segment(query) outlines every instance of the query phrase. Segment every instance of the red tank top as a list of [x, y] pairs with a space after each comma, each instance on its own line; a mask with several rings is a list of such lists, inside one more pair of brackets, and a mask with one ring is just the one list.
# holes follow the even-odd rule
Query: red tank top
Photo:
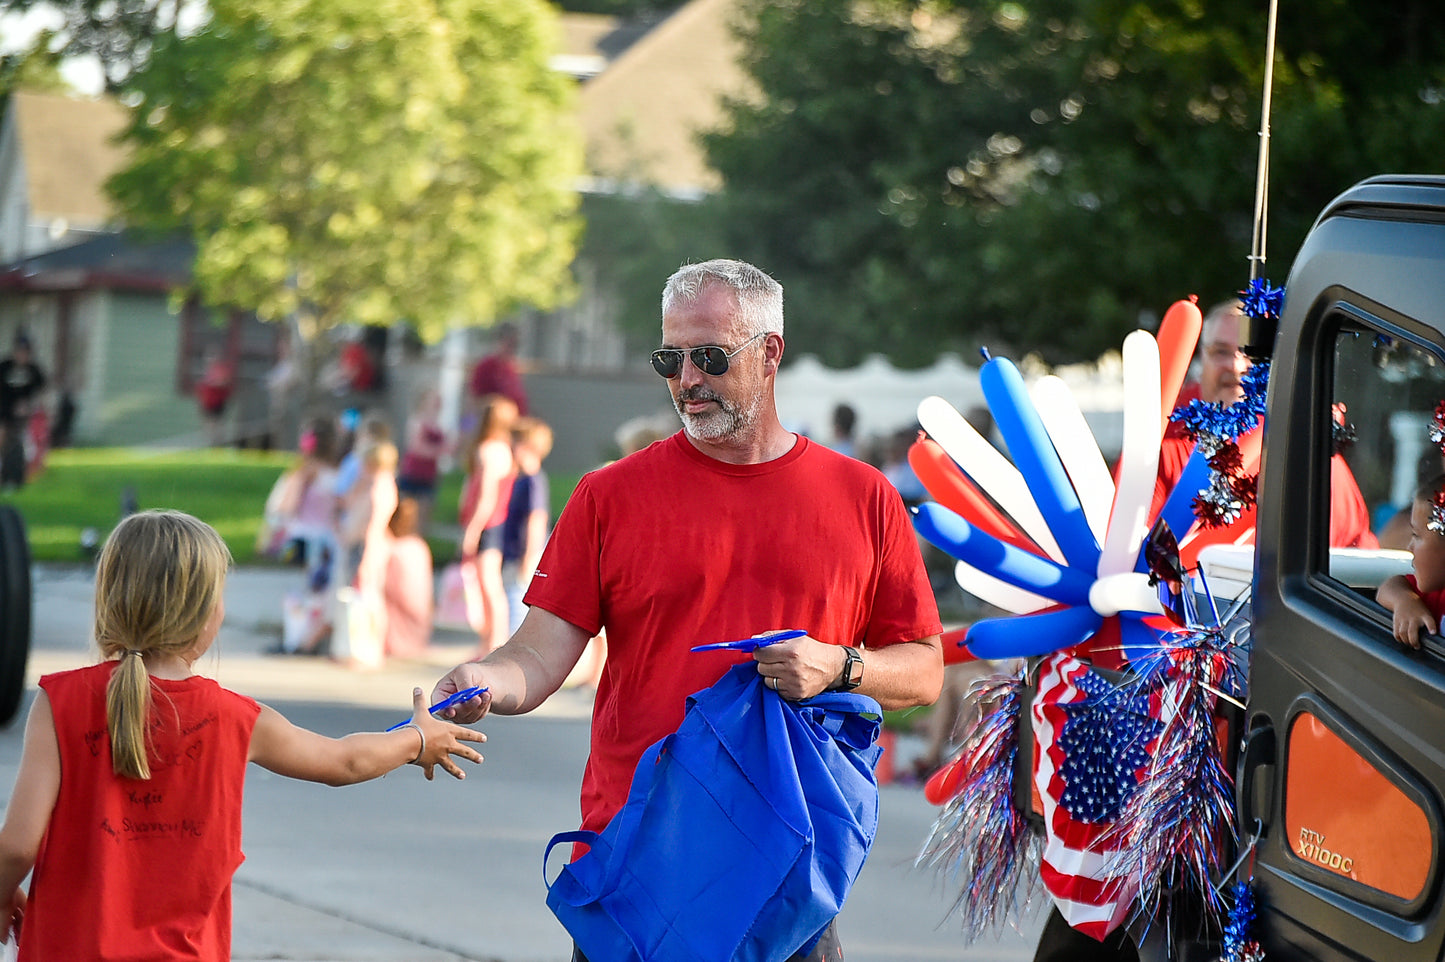
[[22, 962], [63, 959], [150, 960], [202, 960], [220, 962], [230, 959], [232, 875], [244, 859], [240, 846], [243, 787], [251, 734], [260, 709], [255, 702], [199, 676], [179, 681], [152, 679], [150, 780], [127, 779], [114, 775], [105, 712], [105, 687], [118, 662], [43, 676], [40, 683], [53, 709], [61, 762], [61, 787], [34, 869], [19, 956]]

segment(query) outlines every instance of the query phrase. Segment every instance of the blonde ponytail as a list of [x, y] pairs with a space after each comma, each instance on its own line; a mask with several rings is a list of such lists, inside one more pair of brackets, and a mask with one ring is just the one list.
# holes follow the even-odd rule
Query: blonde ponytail
[[114, 773], [120, 776], [138, 779], [150, 779], [147, 738], [150, 703], [150, 679], [140, 652], [130, 648], [121, 658], [107, 685], [106, 706]]
[[110, 534], [97, 562], [94, 636], [104, 658], [120, 657], [106, 690], [106, 712], [115, 775], [138, 779], [150, 778], [148, 740], [152, 700], [151, 681], [144, 655], [179, 655], [193, 648], [222, 601], [225, 576], [232, 560], [228, 548], [212, 527], [188, 514], [165, 510], [139, 512], [128, 517]]

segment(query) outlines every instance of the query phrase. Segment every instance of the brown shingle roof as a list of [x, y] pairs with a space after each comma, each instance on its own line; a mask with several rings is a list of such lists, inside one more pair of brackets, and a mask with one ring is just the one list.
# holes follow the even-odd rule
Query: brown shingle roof
[[102, 186], [108, 177], [122, 166], [126, 153], [112, 141], [129, 120], [126, 109], [113, 99], [75, 99], [61, 95], [16, 91], [11, 100], [29, 186], [29, 202], [32, 218], [64, 218], [77, 227], [98, 227], [111, 221], [114, 209]]
[[722, 95], [748, 95], [752, 88], [738, 61], [742, 50], [729, 25], [737, 7], [736, 0], [691, 0], [626, 50], [606, 71], [581, 87], [579, 101], [590, 169], [599, 177], [648, 182], [672, 191], [716, 190], [721, 184], [718, 174], [709, 167], [695, 135], [723, 124]]

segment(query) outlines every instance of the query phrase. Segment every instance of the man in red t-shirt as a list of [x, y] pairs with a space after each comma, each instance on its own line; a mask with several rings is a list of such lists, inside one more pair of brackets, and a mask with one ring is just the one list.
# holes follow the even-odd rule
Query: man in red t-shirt
[[527, 394], [516, 361], [518, 334], [516, 326], [507, 321], [496, 327], [496, 339], [493, 351], [480, 359], [472, 370], [468, 384], [468, 398], [470, 407], [473, 412], [479, 411], [482, 400], [490, 395], [500, 395], [510, 398], [517, 406], [519, 415], [528, 416]]
[[[637, 762], [647, 747], [679, 726], [688, 695], [716, 682], [733, 664], [750, 657], [768, 686], [794, 701], [832, 689], [857, 690], [891, 709], [933, 703], [941, 689], [943, 673], [938, 612], [903, 501], [877, 470], [785, 430], [777, 414], [773, 388], [784, 348], [781, 286], [764, 272], [736, 260], [683, 266], [667, 283], [663, 295], [663, 349], [653, 354], [653, 366], [666, 380], [684, 430], [584, 477], [560, 516], [524, 599], [530, 610], [510, 641], [481, 662], [459, 666], [437, 684], [434, 700], [476, 684], [490, 690], [457, 710], [455, 720], [473, 722], [491, 709], [508, 715], [532, 710], [558, 689], [592, 637], [605, 627], [609, 652], [595, 699], [591, 748], [582, 786], [583, 827], [600, 832], [625, 801]], [[741, 654], [733, 652], [688, 653], [692, 645], [752, 636], [779, 629], [805, 629], [808, 635]], [[841, 955], [832, 925], [808, 959]]]
[[[1176, 410], [1196, 399], [1229, 405], [1243, 398], [1242, 376], [1249, 370], [1249, 360], [1239, 349], [1242, 311], [1238, 300], [1230, 300], [1214, 306], [1203, 320], [1199, 343], [1200, 376], [1198, 382], [1185, 385], [1178, 395]], [[1335, 547], [1376, 548], [1379, 544], [1369, 528], [1368, 510], [1353, 474], [1342, 456], [1336, 452], [1331, 461], [1331, 508], [1329, 545]], [[1156, 515], [1179, 479], [1195, 447], [1180, 423], [1172, 421], [1167, 427], [1161, 447], [1152, 513]], [[1253, 512], [1248, 510], [1234, 526], [1245, 543], [1253, 542]]]

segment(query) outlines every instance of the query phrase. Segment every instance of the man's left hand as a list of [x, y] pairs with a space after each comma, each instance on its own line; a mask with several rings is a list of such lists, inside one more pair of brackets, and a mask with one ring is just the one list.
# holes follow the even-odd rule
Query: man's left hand
[[764, 677], [764, 683], [788, 700], [800, 700], [812, 697], [829, 689], [838, 681], [847, 660], [841, 647], [822, 642], [807, 636], [758, 647], [752, 654], [759, 673]]

